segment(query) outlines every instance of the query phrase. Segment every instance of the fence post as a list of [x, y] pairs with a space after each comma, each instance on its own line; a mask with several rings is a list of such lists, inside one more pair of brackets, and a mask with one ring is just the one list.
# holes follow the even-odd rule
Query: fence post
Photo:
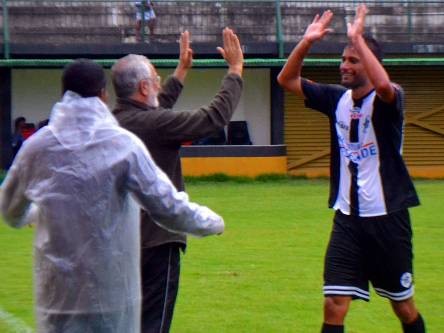
[[10, 47], [9, 43], [10, 43], [9, 37], [9, 32], [8, 13], [8, 9], [7, 0], [2, 0], [3, 12], [3, 34], [4, 58], [9, 60], [10, 56]]
[[142, 42], [146, 41], [145, 40], [145, 12], [147, 8], [145, 6], [145, 1], [143, 0], [141, 2], [141, 20], [140, 37]]
[[280, 0], [276, 0], [275, 2], [276, 8], [276, 38], [278, 46], [278, 57], [280, 58], [284, 58], [284, 44], [282, 32], [282, 22], [281, 11]]
[[8, 169], [10, 164], [12, 155], [11, 138], [11, 95], [12, 71], [10, 67], [0, 67], [0, 117], [0, 169]]
[[407, 0], [407, 4], [408, 24], [408, 38], [409, 42], [411, 42], [413, 41], [412, 30], [412, 20], [411, 5], [410, 0]]

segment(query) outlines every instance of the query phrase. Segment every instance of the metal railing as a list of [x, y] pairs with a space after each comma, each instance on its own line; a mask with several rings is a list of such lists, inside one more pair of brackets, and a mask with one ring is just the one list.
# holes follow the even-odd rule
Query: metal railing
[[[360, 1], [352, 1], [272, 0], [255, 1], [251, 0], [221, 0], [217, 1], [199, 0], [190, 1], [180, 0], [164, 0], [154, 1], [156, 16], [154, 35], [150, 35], [148, 31], [142, 30], [141, 41], [136, 40], [135, 31], [136, 12], [142, 7], [135, 7], [135, 1], [110, 0], [104, 1], [68, 1], [2, 0], [2, 8], [0, 41], [3, 45], [3, 58], [9, 59], [12, 45], [28, 44], [89, 44], [166, 43], [175, 43], [181, 30], [189, 30], [194, 43], [221, 43], [221, 29], [226, 26], [234, 28], [243, 43], [274, 43], [278, 45], [279, 56], [283, 57], [285, 43], [296, 43], [302, 36], [306, 27], [312, 20], [314, 15], [330, 8], [336, 14], [332, 23], [334, 31], [325, 39], [331, 42], [341, 43], [346, 41], [346, 23], [353, 19], [355, 8]], [[444, 44], [444, 0], [426, 1], [402, 0], [367, 1], [370, 10], [367, 20], [367, 30], [378, 39], [386, 43], [414, 43], [423, 45], [426, 51], [429, 45]], [[432, 47], [430, 52], [435, 54], [437, 49]], [[443, 53], [444, 49], [438, 49], [438, 53]]]

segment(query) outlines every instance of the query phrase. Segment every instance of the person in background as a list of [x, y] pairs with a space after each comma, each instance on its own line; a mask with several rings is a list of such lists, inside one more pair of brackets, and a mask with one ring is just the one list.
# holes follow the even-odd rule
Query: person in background
[[[117, 61], [112, 68], [112, 78], [117, 100], [116, 107], [112, 110], [120, 125], [134, 133], [145, 143], [157, 164], [169, 177], [180, 191], [184, 188], [179, 151], [182, 143], [204, 138], [221, 130], [228, 124], [240, 100], [242, 89], [243, 54], [238, 38], [230, 28], [224, 28], [223, 33], [223, 48], [217, 48], [228, 64], [228, 74], [223, 78], [220, 90], [208, 105], [193, 111], [183, 111], [171, 110], [180, 95], [187, 72], [192, 65], [193, 56], [187, 31], [182, 33], [180, 39], [180, 56], [179, 63], [173, 75], [162, 84], [155, 68], [146, 57], [138, 55], [129, 55]], [[186, 240], [184, 236], [165, 231], [153, 223], [150, 214], [142, 211], [142, 284], [143, 294], [142, 317], [142, 332], [168, 332], [171, 324], [179, 284], [180, 264], [180, 251], [185, 250]]]
[[136, 41], [142, 41], [142, 32], [144, 28], [144, 25], [148, 26], [150, 34], [150, 37], [154, 36], [156, 23], [157, 19], [155, 14], [153, 2], [150, 0], [135, 1], [136, 9], [136, 24], [135, 28], [136, 36]]
[[329, 10], [315, 17], [312, 23], [308, 26], [302, 39], [292, 51], [278, 78], [278, 82], [286, 89], [304, 98], [306, 106], [323, 113], [330, 118], [331, 146], [331, 169], [329, 206], [335, 210], [334, 222], [325, 259], [324, 280], [324, 316], [323, 333], [344, 333], [344, 322], [352, 299], [362, 299], [368, 301], [370, 296], [368, 283], [371, 282], [377, 294], [390, 300], [391, 306], [399, 319], [405, 333], [425, 333], [425, 324], [414, 303], [412, 233], [408, 208], [420, 204], [417, 195], [401, 155], [403, 138], [404, 94], [400, 86], [392, 82], [382, 64], [382, 52], [376, 40], [364, 36], [364, 27], [367, 10], [366, 5], [358, 5], [354, 22], [348, 24], [347, 35], [349, 41], [343, 52], [340, 68], [342, 86], [316, 83], [300, 77], [303, 61], [313, 43], [320, 40], [330, 31], [329, 25], [334, 15]]
[[52, 109], [49, 125], [43, 127], [24, 143], [0, 188], [0, 214], [10, 226], [18, 228], [31, 222], [35, 223], [34, 253], [35, 261], [34, 269], [37, 327], [38, 333], [73, 333], [83, 332], [106, 333], [139, 333], [141, 297], [140, 272], [140, 206], [152, 216], [151, 222], [176, 233], [203, 236], [223, 233], [224, 219], [206, 207], [190, 202], [186, 193], [177, 191], [166, 175], [157, 167], [143, 143], [133, 134], [120, 127], [105, 104], [107, 96], [105, 75], [101, 66], [89, 60], [81, 59], [67, 65], [62, 75], [63, 97]]
[[26, 123], [26, 118], [24, 117], [17, 117], [14, 122], [14, 131], [12, 139], [12, 144], [11, 142], [13, 158], [15, 157], [23, 143], [24, 139], [23, 134], [22, 136], [22, 131]]

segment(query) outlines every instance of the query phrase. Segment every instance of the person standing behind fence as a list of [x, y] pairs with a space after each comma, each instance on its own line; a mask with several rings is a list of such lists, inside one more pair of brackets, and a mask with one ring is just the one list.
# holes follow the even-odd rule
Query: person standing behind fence
[[144, 32], [145, 27], [144, 25], [148, 26], [150, 34], [150, 37], [154, 36], [157, 18], [154, 9], [154, 3], [150, 0], [144, 0], [135, 2], [136, 10], [136, 23], [135, 27], [136, 39], [137, 42], [143, 41]]
[[323, 333], [344, 333], [344, 322], [352, 299], [370, 300], [368, 283], [371, 282], [377, 294], [390, 300], [391, 306], [402, 324], [404, 333], [425, 333], [425, 324], [414, 303], [412, 235], [408, 208], [420, 204], [417, 195], [401, 155], [402, 145], [404, 111], [403, 101], [404, 93], [399, 85], [392, 83], [382, 64], [382, 52], [376, 40], [363, 36], [367, 9], [365, 5], [358, 5], [354, 22], [348, 24], [347, 34], [349, 42], [343, 51], [340, 69], [342, 86], [316, 83], [300, 77], [303, 61], [313, 43], [320, 40], [330, 31], [329, 25], [333, 17], [332, 11], [325, 11], [321, 16], [317, 15], [307, 28], [302, 39], [293, 50], [278, 77], [278, 82], [286, 89], [304, 98], [306, 106], [323, 113], [330, 118], [331, 146], [331, 173], [329, 206], [336, 210], [325, 260], [324, 277], [324, 316]]
[[23, 144], [0, 189], [0, 214], [11, 227], [20, 227], [31, 222], [36, 222], [34, 246], [35, 267], [34, 272], [37, 326], [39, 333], [139, 333], [141, 297], [140, 272], [140, 206], [147, 210], [154, 221], [164, 228], [181, 233], [203, 236], [223, 233], [224, 225], [222, 218], [207, 208], [188, 201], [186, 193], [177, 191], [166, 175], [157, 167], [143, 143], [135, 135], [120, 127], [106, 105], [105, 74], [101, 66], [89, 60], [77, 60], [66, 67], [63, 73], [63, 97], [52, 109], [49, 125], [42, 128]]
[[[223, 129], [229, 122], [240, 99], [242, 90], [243, 53], [238, 38], [230, 28], [224, 28], [223, 33], [223, 48], [217, 48], [228, 64], [228, 71], [222, 82], [221, 88], [210, 104], [193, 111], [181, 111], [171, 110], [182, 90], [186, 74], [193, 62], [188, 30], [180, 35], [180, 59], [174, 75], [166, 80], [162, 86], [155, 68], [146, 57], [137, 55], [129, 55], [119, 60], [112, 68], [112, 78], [118, 103], [113, 111], [121, 126], [135, 133], [145, 143], [156, 162], [169, 177], [178, 189], [184, 189], [179, 151], [183, 142], [204, 138]], [[152, 220], [149, 214], [142, 212], [142, 281], [143, 294], [142, 317], [142, 333], [168, 332], [171, 324], [179, 283], [180, 261], [180, 251], [186, 247], [186, 237], [164, 231], [152, 223], [147, 223]]]

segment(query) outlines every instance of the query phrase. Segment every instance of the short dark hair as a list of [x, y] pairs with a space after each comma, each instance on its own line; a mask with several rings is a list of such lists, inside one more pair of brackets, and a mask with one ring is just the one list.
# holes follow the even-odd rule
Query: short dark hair
[[93, 97], [100, 96], [101, 92], [106, 86], [106, 79], [104, 70], [100, 65], [88, 59], [76, 59], [75, 61], [65, 66], [62, 77], [62, 86], [63, 94], [68, 90], [72, 91], [83, 97]]
[[26, 118], [22, 116], [20, 116], [16, 118], [15, 121], [15, 129], [18, 129], [18, 127], [20, 124], [21, 123], [26, 123]]
[[[382, 48], [378, 41], [370, 35], [368, 34], [364, 34], [363, 37], [366, 44], [374, 55], [378, 60], [378, 61], [382, 63], [382, 62], [384, 55]], [[353, 47], [353, 45], [349, 43], [346, 47]]]

